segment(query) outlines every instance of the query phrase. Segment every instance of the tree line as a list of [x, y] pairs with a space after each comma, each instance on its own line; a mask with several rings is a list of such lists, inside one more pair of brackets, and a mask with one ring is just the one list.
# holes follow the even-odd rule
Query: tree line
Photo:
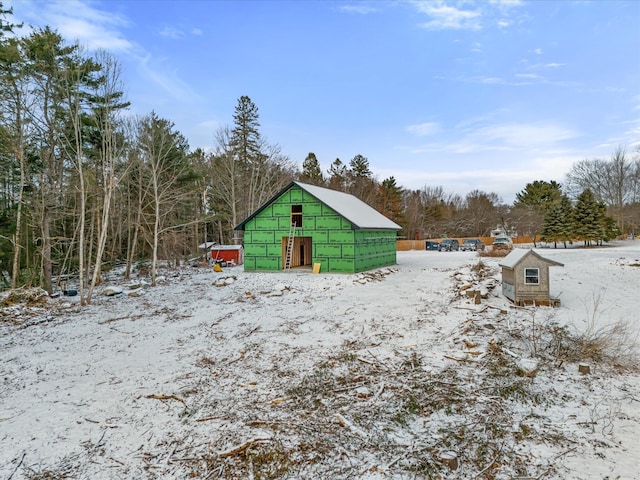
[[[498, 225], [520, 234], [537, 234], [557, 243], [579, 238], [592, 242], [606, 240], [619, 231], [637, 229], [640, 224], [638, 181], [640, 173], [638, 151], [632, 158], [620, 147], [610, 160], [586, 160], [575, 165], [566, 180], [566, 191], [554, 182], [534, 182], [526, 186], [513, 205], [505, 205], [496, 194], [475, 190], [463, 197], [445, 192], [440, 186], [409, 190], [398, 185], [394, 177], [377, 180], [365, 156], [358, 154], [346, 163], [336, 158], [325, 173], [313, 152], [299, 166], [261, 134], [259, 109], [247, 95], [239, 98], [233, 113], [233, 124], [213, 131], [214, 149], [193, 149], [171, 121], [152, 112], [142, 116], [130, 116], [119, 61], [107, 51], [89, 52], [46, 26], [20, 38], [11, 33], [20, 26], [8, 22], [11, 12], [0, 5], [0, 287], [12, 289], [25, 284], [41, 286], [50, 292], [60, 288], [67, 274], [77, 276], [82, 303], [89, 303], [104, 271], [117, 263], [124, 264], [126, 278], [135, 270], [148, 270], [154, 284], [159, 259], [177, 264], [197, 254], [199, 244], [214, 241], [224, 244], [241, 242], [233, 228], [294, 179], [299, 181], [351, 193], [402, 226], [402, 237], [414, 239], [448, 236], [485, 236]], [[594, 225], [584, 232], [560, 230], [559, 225], [583, 225], [588, 221], [583, 210], [594, 213]]]
[[479, 237], [490, 236], [492, 230], [499, 229], [514, 236], [525, 235], [555, 244], [582, 241], [588, 246], [610, 240], [624, 233], [636, 235], [640, 233], [640, 149], [631, 157], [620, 146], [609, 160], [595, 159], [581, 161], [573, 165], [566, 179], [566, 187], [555, 181], [537, 180], [527, 184], [511, 205], [504, 204], [497, 194], [474, 190], [465, 196], [447, 193], [440, 187], [426, 187], [416, 190], [407, 190], [397, 185], [393, 176], [378, 183], [369, 170], [367, 158], [358, 155], [346, 166], [338, 158], [331, 164], [327, 177], [323, 176], [314, 154], [310, 153], [304, 161], [300, 180], [343, 191], [357, 196], [402, 226], [401, 235], [409, 239], [422, 239], [448, 237]]

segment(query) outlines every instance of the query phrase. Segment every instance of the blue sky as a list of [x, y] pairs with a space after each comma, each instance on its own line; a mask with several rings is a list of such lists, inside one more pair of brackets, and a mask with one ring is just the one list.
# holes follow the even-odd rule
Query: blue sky
[[105, 48], [120, 60], [132, 114], [147, 114], [153, 110], [171, 121], [187, 138], [191, 147], [211, 148], [215, 129], [231, 124], [238, 97], [248, 95], [259, 108], [262, 135], [299, 165], [310, 151], [316, 154], [325, 172], [337, 157], [347, 164], [357, 153], [365, 156], [379, 181], [393, 175], [401, 186], [412, 189], [440, 186], [447, 192], [465, 195], [475, 189], [499, 194], [509, 204], [528, 182], [536, 180], [562, 180], [573, 163], [588, 158], [608, 158], [620, 144], [631, 154], [640, 142], [640, 1], [497, 1], [152, 1], [55, 1], [4, 0], [5, 7], [14, 6], [14, 19], [36, 26], [50, 25], [70, 40], [77, 40], [89, 49]]

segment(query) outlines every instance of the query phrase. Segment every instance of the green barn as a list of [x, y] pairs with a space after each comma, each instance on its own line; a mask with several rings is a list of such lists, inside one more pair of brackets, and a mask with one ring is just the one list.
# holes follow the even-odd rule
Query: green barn
[[236, 231], [244, 231], [244, 271], [265, 270], [270, 271], [304, 267], [310, 268], [319, 266], [321, 272], [341, 272], [356, 273], [396, 263], [396, 233], [402, 228], [353, 195], [299, 182], [292, 182], [236, 227]]

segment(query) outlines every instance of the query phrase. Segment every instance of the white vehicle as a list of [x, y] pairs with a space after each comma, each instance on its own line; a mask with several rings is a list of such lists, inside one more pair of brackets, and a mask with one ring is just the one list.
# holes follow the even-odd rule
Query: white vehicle
[[493, 245], [493, 249], [507, 249], [509, 250], [513, 248], [513, 243], [511, 237], [502, 236], [500, 237], [496, 237], [493, 242], [492, 247]]

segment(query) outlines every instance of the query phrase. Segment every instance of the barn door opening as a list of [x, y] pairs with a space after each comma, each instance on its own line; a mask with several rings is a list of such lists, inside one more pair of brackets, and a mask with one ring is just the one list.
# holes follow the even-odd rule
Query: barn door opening
[[[293, 268], [310, 265], [312, 264], [312, 237], [295, 237], [291, 254], [290, 263], [290, 267]], [[285, 265], [286, 259], [288, 237], [282, 237], [282, 265]]]

